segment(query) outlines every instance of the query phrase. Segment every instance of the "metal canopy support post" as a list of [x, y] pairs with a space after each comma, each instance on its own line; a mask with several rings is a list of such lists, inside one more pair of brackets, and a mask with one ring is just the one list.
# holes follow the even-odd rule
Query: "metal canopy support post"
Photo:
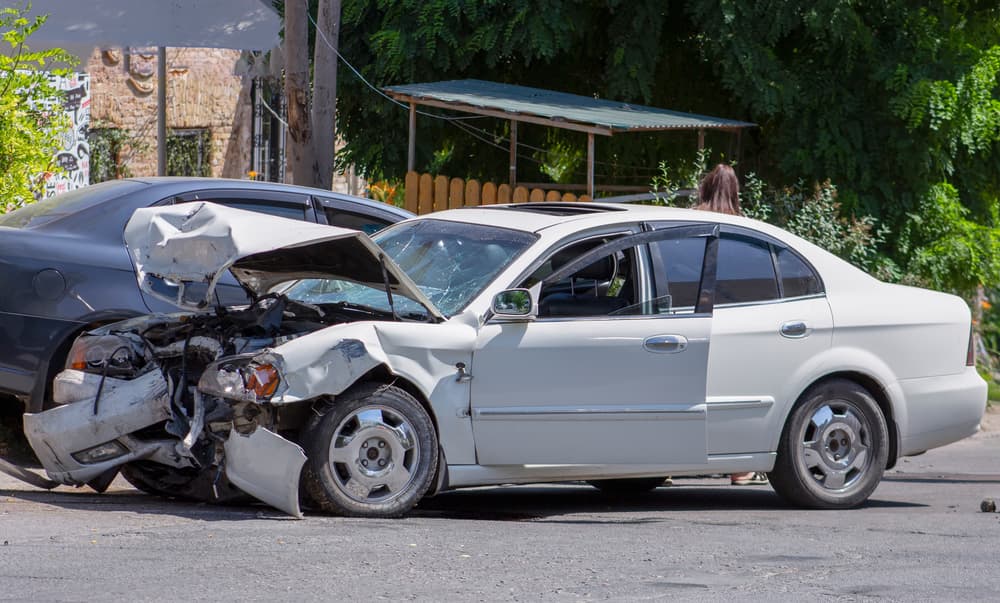
[[594, 197], [594, 156], [595, 140], [594, 133], [588, 133], [588, 147], [587, 170], [587, 193], [593, 201]]
[[161, 45], [158, 49], [158, 70], [157, 93], [157, 172], [158, 176], [165, 176], [167, 171], [166, 150], [166, 48]]
[[698, 129], [698, 150], [701, 151], [704, 149], [705, 141], [705, 129]]
[[517, 177], [517, 144], [518, 122], [515, 120], [510, 120], [510, 148], [509, 171], [509, 184], [512, 189], [516, 187]]
[[410, 101], [409, 106], [409, 127], [408, 152], [407, 171], [415, 171], [415, 152], [416, 108], [416, 104]]

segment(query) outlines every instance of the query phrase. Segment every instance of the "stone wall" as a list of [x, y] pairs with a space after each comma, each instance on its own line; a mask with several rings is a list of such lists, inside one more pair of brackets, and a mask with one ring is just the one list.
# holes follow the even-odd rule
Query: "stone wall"
[[[208, 129], [211, 134], [211, 176], [245, 179], [252, 166], [252, 102], [249, 79], [233, 74], [241, 52], [237, 50], [202, 48], [167, 48], [167, 129]], [[155, 176], [157, 172], [157, 48], [116, 48], [94, 51], [85, 68], [91, 77], [91, 128], [112, 127], [127, 130], [133, 143], [122, 158], [132, 176]], [[332, 190], [363, 195], [365, 183], [351, 174], [337, 174]]]
[[[228, 152], [243, 86], [242, 77], [234, 75], [234, 66], [240, 55], [240, 51], [222, 49], [167, 48], [167, 127], [181, 129], [208, 129], [211, 134], [211, 149], [209, 156], [212, 176], [242, 177], [250, 167], [250, 129], [248, 125], [236, 128], [243, 140], [233, 141], [242, 152]], [[157, 56], [155, 48], [95, 50], [85, 68], [91, 75], [92, 89], [91, 128], [112, 127], [127, 130], [133, 142], [125, 158], [129, 172], [136, 176], [148, 176], [157, 174], [157, 83], [156, 70]], [[249, 120], [250, 111], [248, 107], [239, 116]]]

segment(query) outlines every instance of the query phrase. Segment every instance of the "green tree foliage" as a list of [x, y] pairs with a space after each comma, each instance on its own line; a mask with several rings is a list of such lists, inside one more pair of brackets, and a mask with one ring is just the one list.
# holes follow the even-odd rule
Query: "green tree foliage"
[[[494, 0], [344, 0], [340, 52], [376, 86], [468, 78], [555, 89], [584, 95], [638, 102], [652, 102], [657, 97], [666, 48], [666, 30], [675, 25], [667, 18], [668, 4], [658, 0], [605, 1], [549, 0], [529, 3]], [[339, 81], [338, 128], [348, 142], [339, 163], [352, 163], [368, 175], [398, 177], [406, 168], [407, 111], [378, 96], [351, 73]], [[507, 179], [507, 122], [486, 118], [455, 123], [420, 115], [418, 119], [417, 168], [422, 170], [441, 157], [439, 150], [453, 148], [448, 163], [434, 165], [454, 176]], [[637, 135], [598, 140], [598, 178], [606, 182], [631, 178], [632, 185], [649, 181], [657, 161], [669, 155], [670, 137]], [[542, 127], [522, 124], [518, 140], [535, 148], [523, 151], [518, 171], [520, 180], [547, 180], [546, 167], [563, 178], [583, 182], [584, 166], [565, 161], [567, 147], [585, 148], [585, 134], [547, 131]], [[693, 149], [693, 137], [676, 137]], [[445, 113], [422, 108], [427, 113]]]
[[[67, 121], [61, 110], [62, 95], [51, 84], [43, 68], [52, 63], [72, 64], [72, 58], [58, 48], [33, 53], [26, 41], [46, 20], [45, 15], [29, 20], [24, 6], [0, 8], [0, 35], [8, 51], [0, 51], [0, 212], [5, 212], [34, 201], [43, 189], [45, 175], [58, 169], [53, 159], [59, 147], [59, 136], [66, 126]], [[66, 72], [58, 69], [50, 72], [58, 75]]]
[[888, 238], [887, 250], [903, 268], [905, 279], [968, 295], [978, 282], [995, 282], [1000, 269], [997, 210], [1000, 179], [1000, 9], [996, 2], [961, 1], [861, 3], [843, 0], [810, 3], [690, 1], [686, 6], [700, 36], [698, 47], [726, 89], [762, 125], [761, 155], [772, 159], [760, 169], [781, 178], [794, 177], [838, 182], [845, 210], [875, 213], [897, 236]]
[[[742, 171], [759, 173], [777, 198], [784, 189], [811, 199], [817, 183], [834, 182], [837, 201], [811, 206], [818, 211], [839, 211], [838, 218], [863, 230], [863, 216], [872, 216], [879, 257], [892, 259], [900, 278], [968, 295], [975, 280], [995, 285], [1000, 261], [996, 247], [1000, 197], [1000, 7], [995, 0], [920, 0], [787, 2], [774, 0], [543, 0], [529, 4], [487, 0], [344, 0], [341, 52], [376, 86], [466, 78], [507, 82], [756, 122], [760, 127], [743, 137]], [[398, 177], [405, 168], [407, 111], [377, 96], [352, 74], [340, 79], [339, 129], [348, 142], [340, 160], [356, 163], [364, 174]], [[504, 180], [507, 173], [507, 125], [499, 120], [446, 121], [418, 116], [418, 170], [432, 165], [450, 175]], [[695, 148], [694, 134], [633, 134], [597, 139], [597, 177], [600, 182], [648, 183], [661, 159], [678, 166]], [[519, 177], [524, 180], [548, 178], [543, 167], [560, 148], [585, 145], [583, 135], [526, 126], [518, 130], [519, 141], [537, 148], [522, 155]], [[736, 158], [729, 136], [709, 132], [708, 144], [723, 151], [714, 157]], [[559, 170], [561, 178], [582, 180], [581, 169]]]

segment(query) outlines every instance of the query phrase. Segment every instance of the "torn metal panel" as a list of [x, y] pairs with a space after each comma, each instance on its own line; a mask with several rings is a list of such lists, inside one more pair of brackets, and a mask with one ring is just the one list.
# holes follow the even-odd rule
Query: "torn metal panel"
[[271, 362], [278, 366], [283, 382], [278, 394], [270, 402], [276, 404], [287, 403], [314, 398], [318, 396], [339, 394], [355, 383], [360, 377], [376, 367], [387, 363], [387, 357], [382, 349], [372, 322], [347, 324], [321, 330], [288, 342], [259, 357], [262, 362]]
[[417, 300], [439, 321], [444, 318], [410, 279], [362, 232], [260, 214], [208, 203], [190, 203], [179, 205], [138, 209], [125, 227], [125, 240], [135, 265], [140, 288], [149, 295], [188, 309], [201, 309], [210, 306], [218, 280], [229, 268], [240, 283], [257, 296], [265, 294], [277, 284], [308, 278], [338, 278], [381, 288], [387, 279], [392, 292]]
[[264, 428], [259, 428], [246, 437], [233, 430], [224, 446], [226, 458], [226, 476], [233, 484], [254, 497], [297, 518], [303, 518], [299, 505], [299, 478], [302, 467], [306, 461], [306, 456], [301, 447]]
[[[26, 437], [51, 478], [62, 483], [83, 484], [111, 468], [150, 453], [152, 450], [133, 450], [116, 441], [124, 436], [169, 418], [171, 413], [167, 382], [157, 370], [130, 381], [106, 378], [99, 401], [93, 396], [39, 413], [24, 414], [24, 429]], [[80, 389], [90, 387], [91, 376], [77, 379]], [[108, 450], [94, 452], [90, 458], [81, 454], [104, 445]], [[78, 371], [64, 371], [62, 375], [71, 374]], [[94, 458], [92, 462], [80, 459]]]

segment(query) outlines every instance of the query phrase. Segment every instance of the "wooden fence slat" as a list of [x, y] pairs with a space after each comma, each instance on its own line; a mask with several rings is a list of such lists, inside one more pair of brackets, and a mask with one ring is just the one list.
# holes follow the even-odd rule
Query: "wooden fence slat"
[[488, 182], [482, 185], [482, 205], [490, 205], [498, 203], [498, 192], [497, 185], [492, 182]]
[[[513, 197], [511, 187], [507, 184], [501, 184], [497, 190], [497, 203], [504, 204], [508, 204], [513, 201]], [[523, 189], [523, 187], [519, 187], [519, 189]]]
[[487, 205], [499, 203], [509, 203], [571, 201], [587, 202], [593, 200], [591, 196], [584, 194], [578, 196], [573, 193], [537, 188], [529, 190], [526, 186], [520, 185], [513, 189], [507, 183], [498, 185], [493, 182], [480, 182], [474, 179], [450, 178], [444, 175], [421, 174], [411, 171], [405, 175], [405, 208], [419, 214], [456, 207]]
[[464, 204], [467, 206], [477, 206], [481, 205], [480, 188], [480, 183], [476, 179], [471, 179], [466, 182], [465, 189], [465, 199]]
[[448, 208], [448, 185], [449, 185], [447, 176], [439, 175], [434, 178], [434, 186], [433, 211], [439, 211]]
[[426, 173], [420, 176], [418, 194], [418, 209], [417, 213], [423, 214], [432, 212], [433, 195], [433, 179], [430, 174]]
[[404, 208], [414, 213], [418, 213], [419, 205], [418, 191], [420, 176], [416, 171], [408, 171], [405, 177], [405, 195]]
[[449, 185], [448, 209], [461, 207], [464, 203], [465, 181], [461, 178], [452, 178]]

